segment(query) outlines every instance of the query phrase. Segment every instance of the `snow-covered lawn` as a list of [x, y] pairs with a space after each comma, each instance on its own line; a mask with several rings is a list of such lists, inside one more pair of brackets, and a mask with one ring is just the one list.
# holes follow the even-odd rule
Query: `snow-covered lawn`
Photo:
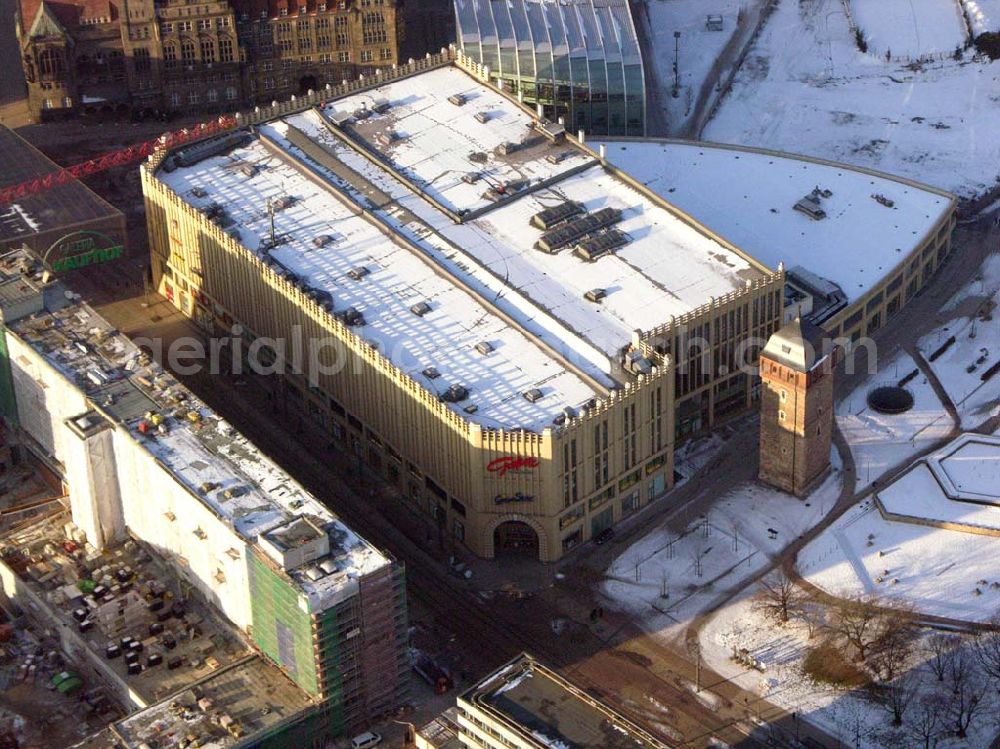
[[[859, 746], [863, 749], [909, 749], [922, 744], [904, 731], [890, 731], [890, 715], [865, 692], [849, 692], [816, 682], [803, 672], [802, 664], [809, 648], [817, 644], [816, 638], [810, 641], [806, 625], [794, 621], [779, 627], [753, 608], [752, 599], [754, 591], [750, 590], [719, 611], [701, 630], [701, 652], [706, 664], [719, 674], [760, 695], [769, 702], [796, 713], [806, 721], [839, 738], [844, 746]], [[931, 745], [940, 748], [986, 749], [997, 731], [992, 711], [988, 709], [979, 714], [971, 725], [968, 739], [943, 738]], [[940, 695], [943, 687], [921, 662], [928, 657], [921, 642], [909, 661], [919, 680], [918, 696]], [[733, 660], [733, 652], [745, 648], [761, 670], [750, 668]], [[918, 700], [914, 698], [910, 708], [916, 713]]]
[[[957, 312], [956, 316], [938, 329], [923, 337], [918, 344], [922, 353], [928, 360], [954, 336], [955, 341], [930, 364], [958, 411], [964, 428], [973, 428], [997, 412], [1000, 393], [1000, 372], [983, 382], [982, 375], [1000, 359], [1000, 318], [995, 307], [1000, 303], [1000, 256], [991, 255], [983, 265], [977, 279], [959, 292], [944, 306], [943, 311]], [[981, 310], [988, 313], [981, 317], [977, 313]]]
[[949, 58], [913, 69], [861, 53], [856, 47], [841, 0], [781, 0], [755, 43], [725, 100], [703, 134], [705, 140], [765, 147], [828, 158], [912, 178], [968, 196], [981, 193], [994, 184], [1000, 171], [1000, 139], [991, 136], [1000, 115], [1000, 62], [973, 62], [969, 52], [960, 63]]
[[720, 498], [707, 516], [690, 518], [682, 535], [663, 526], [647, 534], [617, 557], [607, 571], [602, 591], [616, 606], [642, 619], [650, 630], [692, 618], [717, 596], [767, 565], [786, 545], [815, 524], [832, 508], [838, 497], [841, 485], [841, 472], [836, 468], [807, 500], [803, 501], [772, 488], [755, 483], [742, 485]]
[[[868, 380], [837, 404], [836, 413], [837, 423], [851, 450], [857, 473], [856, 491], [861, 491], [891, 468], [924, 451], [936, 442], [945, 438], [954, 424], [925, 376], [921, 372], [905, 386], [914, 396], [914, 407], [901, 415], [879, 414], [867, 406], [867, 393], [881, 385], [893, 385], [917, 367], [910, 355], [901, 353], [882, 367], [878, 374]], [[862, 355], [858, 361], [865, 361]]]
[[[690, 116], [694, 102], [717, 57], [737, 29], [737, 13], [747, 0], [713, 0], [707, 3], [702, 0], [650, 0], [643, 4], [649, 19], [649, 33], [653, 60], [646, 60], [647, 76], [657, 75], [660, 86], [660, 104], [666, 111], [672, 132], [677, 132], [680, 124]], [[671, 96], [675, 50], [674, 31], [682, 32], [677, 44], [680, 91], [677, 99]], [[706, 18], [709, 14], [723, 16], [723, 31], [711, 31], [706, 28]], [[644, 22], [640, 10], [637, 15], [640, 23]]]
[[949, 54], [966, 42], [965, 23], [957, 0], [849, 0], [855, 21], [867, 40], [869, 53], [881, 57], [890, 55], [894, 59], [910, 58], [915, 59], [928, 55]]
[[905, 601], [920, 613], [971, 621], [984, 621], [1000, 611], [1000, 585], [994, 587], [993, 583], [1000, 580], [1000, 538], [958, 532], [883, 519], [870, 498], [849, 511], [799, 553], [797, 564], [799, 571], [809, 582], [838, 597], [869, 593]]
[[1000, 0], [961, 0], [964, 5], [972, 26], [973, 38], [985, 32], [1000, 32]]

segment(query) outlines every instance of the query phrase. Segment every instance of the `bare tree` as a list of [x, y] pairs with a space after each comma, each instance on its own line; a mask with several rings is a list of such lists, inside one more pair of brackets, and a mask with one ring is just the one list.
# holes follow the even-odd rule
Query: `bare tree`
[[943, 682], [948, 671], [948, 663], [950, 659], [950, 654], [960, 645], [960, 640], [957, 636], [935, 633], [928, 638], [926, 650], [928, 656], [927, 663], [939, 682]]
[[695, 544], [690, 553], [696, 576], [700, 578], [703, 574], [703, 560], [704, 550], [701, 544]]
[[906, 609], [895, 607], [893, 611], [884, 613], [877, 619], [876, 630], [870, 649], [870, 664], [883, 682], [887, 684], [896, 680], [905, 670], [913, 649], [914, 631]]
[[933, 749], [943, 731], [943, 725], [942, 716], [946, 709], [939, 697], [930, 695], [921, 698], [910, 712], [910, 716], [904, 725], [904, 729], [908, 737], [914, 742], [913, 746], [925, 749]]
[[800, 612], [805, 596], [790, 578], [780, 568], [761, 579], [758, 583], [758, 592], [754, 605], [755, 609], [765, 614], [768, 618], [783, 624], [788, 622], [790, 618]]
[[920, 688], [920, 681], [915, 671], [902, 671], [892, 680], [884, 684], [882, 695], [882, 703], [892, 716], [892, 726], [899, 726], [903, 724], [903, 718], [910, 704], [916, 696]]
[[961, 685], [967, 684], [968, 680], [976, 676], [973, 662], [968, 656], [965, 650], [960, 647], [955, 647], [946, 654], [946, 676], [953, 689], [956, 689]]
[[989, 623], [993, 629], [977, 634], [973, 642], [974, 650], [980, 667], [985, 674], [995, 682], [1000, 682], [1000, 616], [994, 616]]
[[867, 595], [839, 600], [835, 608], [830, 625], [833, 631], [845, 639], [847, 643], [855, 648], [859, 660], [864, 661], [869, 654], [871, 646], [878, 640], [880, 633], [880, 614], [874, 603], [874, 599]]
[[950, 685], [952, 689], [948, 706], [948, 714], [957, 737], [962, 738], [966, 737], [968, 729], [974, 718], [986, 705], [984, 681], [980, 677], [976, 669], [967, 660], [961, 670], [953, 671], [948, 678], [954, 678]]

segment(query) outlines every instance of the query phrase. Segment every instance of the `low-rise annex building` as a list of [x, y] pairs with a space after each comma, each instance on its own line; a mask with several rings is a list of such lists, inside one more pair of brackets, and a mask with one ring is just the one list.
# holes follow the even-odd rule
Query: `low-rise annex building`
[[[308, 732], [319, 741], [360, 727], [402, 704], [408, 689], [407, 622], [403, 567], [357, 534], [141, 350], [58, 282], [48, 281], [26, 252], [2, 259], [0, 285], [15, 283], [25, 291], [11, 304], [0, 294], [3, 323], [0, 375], [4, 419], [23, 444], [61, 476], [67, 486], [75, 538], [69, 540], [91, 557], [130, 543], [140, 543], [168, 561], [186, 589], [195, 591], [317, 703]], [[32, 587], [7, 564], [2, 582], [7, 596], [32, 601]], [[121, 690], [135, 707], [151, 704], [126, 681]], [[108, 601], [101, 599], [80, 608], [89, 621], [88, 610]], [[33, 552], [45, 554], [46, 541]], [[26, 569], [38, 560], [25, 560]]]
[[463, 748], [470, 749], [556, 749], [562, 747], [575, 747], [579, 749], [672, 749], [668, 745], [527, 654], [521, 654], [473, 686], [457, 699], [458, 737]]
[[268, 110], [239, 116], [244, 128], [222, 137], [154, 157], [142, 167], [155, 285], [168, 299], [205, 328], [254, 349], [286, 375], [267, 380], [280, 410], [375, 468], [438, 522], [439, 530], [485, 558], [500, 549], [525, 548], [549, 562], [642, 508], [673, 486], [673, 440], [752, 404], [754, 379], [739, 363], [746, 340], [765, 340], [781, 323], [784, 274], [767, 268], [649, 191], [568, 134], [468, 72], [477, 67], [451, 49], [440, 56]]

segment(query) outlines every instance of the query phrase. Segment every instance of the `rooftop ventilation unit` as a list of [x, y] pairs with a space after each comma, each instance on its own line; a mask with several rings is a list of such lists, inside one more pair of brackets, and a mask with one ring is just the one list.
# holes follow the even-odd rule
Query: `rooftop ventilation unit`
[[193, 196], [198, 198], [202, 198], [206, 197], [208, 193], [204, 188], [196, 186], [196, 187], [192, 188], [191, 192]]
[[498, 155], [505, 156], [512, 154], [521, 148], [519, 144], [509, 141], [497, 145], [494, 152]]
[[478, 410], [478, 406], [475, 404], [469, 404], [463, 408], [463, 411], [469, 414], [475, 414]]
[[223, 206], [217, 202], [213, 202], [202, 209], [205, 216], [209, 219], [213, 219], [225, 213]]
[[473, 184], [477, 182], [481, 179], [481, 174], [478, 172], [468, 172], [461, 177], [462, 181], [468, 184]]
[[348, 277], [355, 281], [358, 281], [369, 274], [369, 270], [364, 266], [359, 266], [352, 269], [347, 273]]
[[479, 164], [483, 164], [487, 162], [489, 156], [484, 152], [471, 152], [468, 156], [469, 161]]
[[555, 143], [562, 142], [565, 138], [565, 127], [561, 124], [544, 121], [539, 121], [536, 125], [536, 129], [546, 137], [550, 142]]
[[380, 133], [376, 136], [376, 141], [384, 147], [387, 147], [400, 140], [402, 140], [400, 134], [392, 130], [387, 130], [387, 131]]
[[468, 398], [469, 392], [465, 386], [458, 384], [451, 384], [448, 388], [441, 396], [441, 400], [447, 402], [456, 403], [464, 400]]
[[372, 113], [369, 109], [365, 107], [361, 107], [353, 111], [352, 115], [354, 119], [361, 120], [366, 119], [370, 117]]
[[475, 350], [479, 353], [485, 356], [492, 352], [494, 348], [488, 341], [482, 341], [475, 344]]
[[431, 311], [430, 305], [426, 301], [422, 301], [410, 307], [410, 312], [419, 317], [422, 317]]
[[606, 297], [606, 291], [602, 288], [596, 288], [585, 292], [584, 297], [586, 300], [596, 303], [598, 303]]
[[436, 379], [440, 377], [440, 373], [435, 366], [429, 366], [422, 370], [422, 374], [429, 379]]
[[557, 165], [571, 156], [572, 152], [570, 151], [560, 151], [562, 152], [547, 155], [545, 159], [549, 164]]
[[821, 206], [821, 202], [822, 192], [817, 188], [801, 199], [793, 206], [794, 209], [806, 215], [815, 220], [821, 220], [826, 217], [826, 213]]
[[333, 237], [328, 234], [321, 234], [313, 238], [312, 243], [316, 248], [320, 248], [324, 247], [329, 244], [333, 241]]
[[484, 111], [479, 111], [474, 116], [477, 121], [482, 124], [486, 124], [490, 118], [488, 113]]
[[332, 294], [327, 290], [315, 288], [310, 288], [308, 294], [314, 301], [326, 307], [332, 307], [334, 302]]
[[343, 314], [343, 320], [348, 326], [355, 327], [365, 326], [365, 319], [362, 313], [354, 307], [352, 306], [346, 309]]
[[372, 107], [373, 111], [379, 114], [382, 114], [389, 110], [392, 106], [388, 99], [383, 98], [379, 98], [374, 101]]
[[240, 173], [247, 178], [253, 178], [258, 173], [258, 169], [255, 165], [249, 164], [243, 164], [239, 169]]
[[549, 230], [559, 223], [574, 216], [583, 212], [584, 207], [581, 203], [574, 201], [567, 201], [543, 210], [533, 215], [530, 221], [531, 225], [538, 229]]
[[605, 232], [582, 240], [575, 248], [575, 254], [585, 260], [592, 262], [620, 247], [628, 243], [628, 238], [624, 233], [616, 229], [610, 229]]
[[337, 111], [330, 114], [328, 118], [331, 123], [336, 126], [342, 128], [352, 119], [352, 114], [345, 111]]
[[273, 209], [279, 211], [284, 210], [292, 206], [296, 201], [295, 197], [286, 195], [287, 196], [282, 196], [272, 201], [272, 205]]
[[632, 351], [627, 355], [626, 364], [626, 368], [631, 372], [635, 374], [649, 374], [652, 370], [652, 364], [648, 359], [644, 357], [640, 351]]
[[889, 208], [893, 208], [895, 204], [893, 200], [880, 193], [876, 193], [871, 196], [876, 202], [885, 207]]
[[621, 218], [621, 210], [614, 208], [607, 207], [570, 221], [564, 225], [544, 233], [535, 244], [535, 248], [551, 254], [573, 243], [589, 234], [618, 222]]
[[544, 396], [541, 390], [537, 388], [532, 388], [522, 393], [523, 397], [529, 402], [534, 403], [541, 399]]
[[190, 146], [181, 149], [174, 154], [173, 161], [175, 166], [190, 167], [205, 159], [242, 145], [250, 139], [249, 134], [244, 131], [232, 132], [219, 137], [198, 142]]
[[459, 106], [463, 106], [467, 101], [467, 97], [463, 94], [457, 93], [448, 97], [448, 102], [454, 105]]

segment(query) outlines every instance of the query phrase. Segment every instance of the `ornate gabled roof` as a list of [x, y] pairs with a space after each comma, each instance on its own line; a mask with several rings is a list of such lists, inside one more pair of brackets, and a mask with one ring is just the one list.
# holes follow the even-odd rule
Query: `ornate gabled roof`
[[30, 26], [28, 33], [29, 38], [38, 38], [60, 36], [68, 36], [66, 30], [49, 4], [45, 2], [41, 2], [38, 7]]

